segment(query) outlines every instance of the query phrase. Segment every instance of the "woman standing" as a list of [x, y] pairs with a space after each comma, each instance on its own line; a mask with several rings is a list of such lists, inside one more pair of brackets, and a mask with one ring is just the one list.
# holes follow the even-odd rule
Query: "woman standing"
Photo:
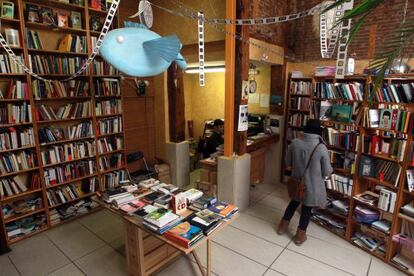
[[286, 159], [287, 166], [292, 167], [292, 173], [291, 177], [295, 179], [303, 179], [305, 186], [305, 195], [301, 202], [292, 199], [287, 207], [283, 217], [276, 232], [280, 235], [285, 234], [288, 229], [288, 225], [298, 206], [302, 203], [302, 210], [299, 225], [294, 240], [295, 245], [300, 245], [307, 240], [306, 231], [312, 214], [311, 212], [313, 207], [322, 207], [326, 205], [327, 201], [324, 179], [329, 176], [333, 172], [327, 148], [324, 143], [322, 137], [322, 129], [319, 120], [309, 119], [303, 130], [304, 134], [301, 138], [293, 139], [288, 148]]

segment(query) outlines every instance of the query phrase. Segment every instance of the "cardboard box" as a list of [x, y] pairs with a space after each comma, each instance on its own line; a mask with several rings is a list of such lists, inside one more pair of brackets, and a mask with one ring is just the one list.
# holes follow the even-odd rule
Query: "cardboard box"
[[200, 169], [200, 181], [203, 182], [210, 182], [210, 171], [206, 169]]
[[210, 174], [209, 178], [211, 183], [216, 185], [217, 183], [217, 172], [215, 171], [211, 171]]

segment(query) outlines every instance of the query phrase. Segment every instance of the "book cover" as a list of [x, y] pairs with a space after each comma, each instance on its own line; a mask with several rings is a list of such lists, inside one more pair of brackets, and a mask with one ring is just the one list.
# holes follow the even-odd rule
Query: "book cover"
[[352, 106], [350, 105], [333, 105], [332, 108], [331, 113], [331, 119], [339, 122], [351, 122], [352, 112]]
[[14, 3], [12, 2], [7, 1], [3, 1], [2, 3], [1, 12], [1, 17], [6, 18], [13, 19], [14, 17]]
[[389, 109], [383, 109], [380, 111], [379, 126], [380, 128], [387, 129], [391, 129], [392, 126], [393, 110]]
[[409, 193], [410, 192], [414, 192], [414, 169], [409, 169], [409, 170], [407, 169], [406, 173], [407, 179], [407, 184]]
[[329, 101], [322, 101], [320, 104], [319, 119], [322, 120], [328, 120], [330, 118], [332, 105]]
[[82, 22], [81, 13], [79, 12], [72, 11], [71, 14], [71, 24], [72, 28], [78, 29], [82, 29]]
[[375, 109], [369, 109], [369, 126], [372, 128], [378, 128], [379, 126], [379, 110]]

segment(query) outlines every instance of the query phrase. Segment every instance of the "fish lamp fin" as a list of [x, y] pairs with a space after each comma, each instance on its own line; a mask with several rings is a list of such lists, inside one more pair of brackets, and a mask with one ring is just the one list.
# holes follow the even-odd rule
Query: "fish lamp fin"
[[159, 56], [168, 62], [172, 62], [176, 60], [177, 56], [178, 55], [181, 48], [181, 43], [176, 35], [170, 35], [172, 36], [163, 37], [147, 41], [143, 43], [143, 49], [151, 53]]
[[135, 22], [128, 21], [124, 21], [124, 27], [127, 28], [139, 28], [148, 30], [148, 26], [147, 28], [145, 25]]

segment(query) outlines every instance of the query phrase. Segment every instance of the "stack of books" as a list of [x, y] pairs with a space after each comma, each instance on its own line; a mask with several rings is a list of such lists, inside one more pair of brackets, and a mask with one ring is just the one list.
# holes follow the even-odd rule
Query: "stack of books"
[[328, 206], [330, 207], [328, 207], [331, 212], [338, 213], [344, 216], [347, 216], [349, 212], [349, 202], [344, 200], [330, 200], [330, 204]]
[[359, 201], [373, 206], [377, 204], [379, 198], [379, 194], [370, 191], [366, 191], [362, 193], [355, 196], [355, 200], [356, 199]]
[[414, 201], [412, 201], [406, 204], [402, 207], [401, 206], [401, 211], [402, 213], [411, 217], [414, 218]]
[[346, 223], [343, 221], [333, 216], [329, 215], [323, 213], [318, 210], [314, 210], [312, 215], [312, 219], [318, 223], [322, 225], [326, 225], [327, 226], [334, 231], [341, 234], [342, 235], [344, 235], [346, 227]]
[[26, 213], [31, 212], [36, 210], [40, 210], [43, 206], [42, 198], [36, 195], [32, 195], [21, 200], [14, 201], [10, 203], [8, 203], [2, 206], [3, 215], [6, 220], [12, 217], [20, 216], [25, 214]]
[[378, 212], [368, 208], [363, 207], [359, 205], [358, 204], [355, 208], [354, 213], [354, 219], [359, 223], [367, 224], [371, 224], [379, 219], [380, 214]]
[[191, 224], [187, 221], [185, 221], [175, 226], [171, 229], [165, 232], [164, 236], [168, 239], [181, 246], [187, 248], [189, 248], [193, 246], [204, 237], [202, 230], [202, 229], [196, 226]]
[[391, 221], [385, 220], [386, 219], [383, 219], [376, 221], [371, 224], [371, 226], [372, 228], [382, 232], [386, 234], [389, 234], [391, 229]]
[[376, 252], [382, 255], [385, 255], [386, 249], [386, 244], [384, 240], [378, 238], [373, 236], [366, 233], [357, 232], [352, 236], [352, 241], [359, 246], [368, 249], [369, 251]]
[[158, 209], [150, 213], [143, 218], [143, 225], [153, 231], [159, 234], [162, 234], [170, 229], [174, 226], [181, 222], [182, 218], [178, 215], [173, 213], [171, 209], [158, 208]]
[[187, 219], [191, 224], [200, 228], [204, 234], [204, 235], [208, 236], [222, 224], [221, 218], [223, 218], [221, 216], [215, 213], [208, 209], [206, 209], [199, 211], [190, 215]]
[[96, 196], [94, 196], [90, 198], [86, 198], [79, 201], [72, 205], [68, 206], [60, 207], [50, 210], [49, 214], [50, 216], [51, 225], [55, 225], [61, 223], [61, 222], [72, 218], [81, 215], [85, 214], [98, 207], [100, 205], [95, 201], [97, 200]]
[[393, 213], [394, 211], [397, 195], [396, 193], [391, 191], [387, 189], [381, 189], [380, 192], [378, 203], [378, 208], [390, 213]]

